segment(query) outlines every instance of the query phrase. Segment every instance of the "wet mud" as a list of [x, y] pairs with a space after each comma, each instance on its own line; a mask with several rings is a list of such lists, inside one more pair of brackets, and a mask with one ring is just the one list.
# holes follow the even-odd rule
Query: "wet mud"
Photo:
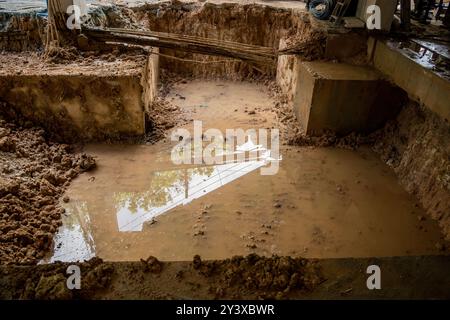
[[95, 160], [91, 157], [84, 154], [75, 153], [72, 147], [68, 145], [51, 142], [43, 129], [34, 126], [28, 122], [24, 122], [24, 126], [12, 124], [0, 118], [0, 254], [0, 264], [23, 263], [37, 263], [51, 246], [53, 237], [61, 223], [61, 217], [64, 213], [64, 209], [58, 204], [59, 199], [71, 181], [82, 172], [95, 168]]

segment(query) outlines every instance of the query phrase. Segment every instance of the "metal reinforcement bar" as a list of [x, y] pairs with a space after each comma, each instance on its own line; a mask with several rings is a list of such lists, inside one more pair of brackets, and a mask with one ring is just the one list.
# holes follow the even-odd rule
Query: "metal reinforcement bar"
[[199, 37], [168, 33], [149, 31], [140, 31], [117, 28], [112, 28], [102, 29], [91, 28], [87, 29], [83, 29], [83, 33], [90, 38], [97, 41], [106, 42], [117, 42], [149, 46], [179, 50], [187, 52], [228, 57], [265, 65], [269, 65], [275, 63], [278, 55], [278, 53], [275, 49], [267, 47], [246, 44], [229, 41], [225, 41]]

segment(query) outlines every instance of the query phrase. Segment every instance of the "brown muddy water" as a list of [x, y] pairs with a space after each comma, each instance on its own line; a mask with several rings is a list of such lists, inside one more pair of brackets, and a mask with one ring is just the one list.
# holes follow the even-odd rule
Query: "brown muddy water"
[[[155, 256], [162, 260], [174, 261], [191, 260], [196, 253], [204, 259], [221, 259], [253, 252], [262, 255], [287, 255], [320, 258], [390, 256], [437, 254], [436, 244], [441, 236], [437, 224], [429, 219], [414, 199], [399, 185], [393, 172], [367, 147], [354, 151], [330, 148], [281, 147], [278, 173], [274, 175], [261, 175], [261, 168], [271, 164], [260, 157], [214, 165], [175, 165], [170, 157], [173, 144], [167, 139], [154, 145], [87, 145], [85, 151], [97, 157], [98, 169], [75, 179], [67, 192], [70, 201], [62, 204], [66, 209], [62, 226], [55, 237], [53, 252], [42, 262], [83, 260], [97, 255], [107, 261], [126, 261]], [[180, 107], [195, 120], [203, 120], [204, 128], [276, 128], [276, 118], [271, 108], [274, 102], [269, 96], [266, 88], [258, 84], [198, 80], [175, 85], [167, 99]], [[184, 126], [189, 130], [193, 123]]]

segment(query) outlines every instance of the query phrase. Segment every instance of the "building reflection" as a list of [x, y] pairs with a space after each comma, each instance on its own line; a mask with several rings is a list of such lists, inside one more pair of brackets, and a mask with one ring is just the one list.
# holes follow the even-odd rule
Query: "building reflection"
[[[142, 231], [144, 223], [178, 206], [185, 205], [241, 177], [266, 165], [272, 161], [278, 161], [282, 159], [272, 159], [270, 151], [259, 145], [254, 144], [249, 137], [246, 143], [237, 147], [233, 155], [239, 154], [245, 157], [238, 157], [233, 161], [224, 164], [208, 166], [203, 165], [198, 167], [154, 172], [149, 190], [139, 193], [125, 192], [115, 193], [117, 215], [117, 222], [119, 231], [124, 232]], [[247, 159], [245, 155], [254, 156]]]

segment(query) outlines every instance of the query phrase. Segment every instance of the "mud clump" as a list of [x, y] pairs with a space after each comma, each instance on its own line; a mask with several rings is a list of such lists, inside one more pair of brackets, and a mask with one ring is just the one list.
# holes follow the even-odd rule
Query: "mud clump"
[[232, 290], [237, 287], [244, 291], [254, 292], [258, 292], [261, 298], [276, 298], [278, 295], [283, 297], [292, 290], [303, 290], [310, 291], [314, 289], [322, 280], [320, 272], [313, 261], [301, 258], [285, 257], [262, 257], [255, 254], [251, 254], [245, 257], [241, 256], [236, 256], [230, 259], [213, 261], [202, 262], [200, 257], [194, 258], [194, 267], [198, 272], [207, 277], [214, 279], [213, 283], [217, 286], [218, 292], [223, 294], [223, 291]]
[[202, 264], [201, 257], [199, 255], [195, 255], [193, 259], [193, 268], [197, 270], [198, 269], [200, 268]]
[[72, 179], [82, 172], [95, 169], [95, 160], [90, 156], [83, 154], [75, 154], [70, 145], [54, 143], [48, 140], [45, 131], [40, 128], [30, 126], [26, 127], [21, 127], [0, 119], [0, 264], [21, 263], [35, 263], [41, 259], [46, 251], [51, 246], [53, 235], [61, 224], [61, 216], [65, 210], [57, 203]]
[[63, 300], [67, 300], [72, 298], [72, 292], [67, 288], [66, 283], [66, 278], [61, 274], [54, 274], [56, 275], [42, 276], [40, 279], [35, 289], [34, 299], [35, 298], [40, 300], [44, 299], [48, 299], [52, 300], [56, 299]]
[[67, 283], [71, 282], [70, 275], [67, 271], [70, 264], [59, 262], [45, 265], [23, 266], [0, 266], [0, 299], [21, 299], [58, 300], [81, 299], [87, 299], [110, 288], [114, 271], [113, 265], [104, 263], [100, 258], [94, 258], [90, 260], [76, 265], [80, 268], [81, 275], [80, 290], [72, 290], [68, 289]]
[[47, 51], [46, 57], [45, 57], [47, 62], [54, 63], [67, 63], [79, 59], [79, 54], [78, 50], [74, 47], [59, 47], [51, 46]]
[[186, 121], [182, 117], [180, 109], [176, 106], [160, 97], [157, 97], [153, 103], [151, 108], [146, 114], [147, 121], [146, 119], [147, 126], [149, 133], [145, 136], [144, 141], [145, 142], [153, 143], [163, 138], [166, 132], [176, 126], [181, 124]]
[[163, 267], [162, 263], [156, 258], [152, 256], [151, 256], [145, 260], [141, 259], [141, 262], [144, 268], [144, 272], [159, 273], [162, 271], [162, 267]]
[[81, 271], [83, 275], [81, 282], [81, 287], [83, 288], [83, 292], [77, 293], [80, 295], [76, 298], [88, 297], [93, 295], [97, 292], [108, 289], [111, 284], [114, 271], [115, 271], [113, 266], [109, 264], [104, 263], [102, 259], [98, 258], [94, 258], [82, 264], [81, 265]]
[[155, 100], [152, 103], [151, 107], [146, 112], [146, 127], [148, 132], [142, 141], [137, 142], [154, 143], [164, 138], [167, 131], [175, 127], [183, 125], [188, 121], [186, 116], [179, 107], [166, 99], [167, 95], [176, 83], [186, 83], [187, 79], [176, 74], [162, 69], [160, 74], [161, 80], [161, 85], [159, 89], [159, 93]]

